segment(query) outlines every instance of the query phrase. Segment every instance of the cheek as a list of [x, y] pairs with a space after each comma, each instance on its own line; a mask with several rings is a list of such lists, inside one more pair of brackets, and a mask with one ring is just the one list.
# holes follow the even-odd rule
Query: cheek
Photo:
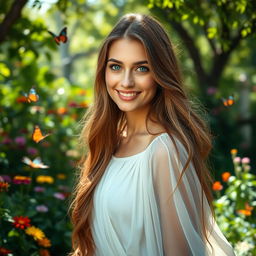
[[115, 77], [113, 74], [112, 74], [108, 72], [106, 72], [105, 77], [105, 82], [106, 80], [107, 87], [113, 87], [114, 85], [117, 81], [116, 75]]
[[155, 93], [157, 86], [154, 80], [150, 77], [149, 78], [145, 78], [144, 81], [141, 81], [144, 86], [144, 90], [148, 91], [149, 92]]

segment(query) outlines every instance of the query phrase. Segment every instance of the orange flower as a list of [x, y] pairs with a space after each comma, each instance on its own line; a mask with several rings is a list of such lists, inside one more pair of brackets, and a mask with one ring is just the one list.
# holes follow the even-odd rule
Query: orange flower
[[230, 153], [233, 155], [236, 155], [238, 151], [237, 149], [231, 149]]
[[229, 172], [225, 172], [222, 174], [222, 178], [223, 182], [227, 182], [229, 178], [231, 175]]
[[9, 185], [9, 183], [1, 181], [0, 182], [0, 192], [4, 191], [8, 191]]
[[243, 209], [237, 210], [237, 212], [242, 214], [246, 216], [250, 216], [251, 214], [252, 209], [253, 211], [253, 207], [252, 207], [247, 203], [245, 203], [245, 209]]
[[39, 243], [37, 244], [43, 247], [50, 247], [51, 245], [51, 241], [47, 238], [45, 237], [37, 241]]
[[242, 214], [246, 216], [250, 216], [251, 215], [251, 211], [246, 210], [244, 209], [240, 209], [242, 210], [238, 210], [237, 212]]
[[67, 108], [63, 107], [59, 107], [56, 111], [57, 114], [59, 115], [63, 115], [67, 113]]
[[214, 182], [214, 183], [212, 187], [214, 191], [219, 191], [223, 189], [223, 187], [219, 181], [218, 181]]

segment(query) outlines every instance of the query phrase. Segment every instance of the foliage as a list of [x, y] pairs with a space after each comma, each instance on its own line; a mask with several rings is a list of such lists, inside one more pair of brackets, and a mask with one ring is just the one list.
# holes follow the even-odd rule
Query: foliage
[[[70, 251], [70, 238], [71, 226], [67, 213], [69, 198], [72, 188], [76, 163], [81, 153], [77, 151], [78, 123], [92, 99], [92, 88], [96, 59], [96, 54], [101, 41], [121, 15], [136, 8], [136, 11], [148, 12], [146, 7], [138, 7], [138, 3], [132, 0], [99, 1], [59, 0], [45, 12], [41, 12], [45, 3], [39, 0], [31, 0], [22, 11], [21, 16], [17, 16], [0, 47], [0, 175], [4, 181], [0, 180], [0, 255], [12, 251], [13, 255], [64, 255]], [[197, 36], [198, 26], [203, 28], [210, 42], [216, 43], [215, 50], [225, 52], [230, 45], [229, 37], [240, 31], [241, 38], [245, 39], [253, 35], [255, 7], [252, 1], [200, 1], [205, 4], [199, 8], [195, 1], [151, 1], [151, 7], [161, 6], [171, 12], [165, 18], [173, 17], [173, 20], [182, 23], [193, 32], [194, 38], [198, 38], [198, 51], [203, 50], [203, 61], [208, 69], [212, 56], [211, 47], [206, 47], [200, 36]], [[228, 95], [234, 88], [235, 81], [233, 73], [239, 73], [245, 69], [251, 73], [255, 72], [247, 68], [251, 56], [256, 53], [253, 50], [254, 42], [250, 42], [231, 59], [237, 66], [234, 72], [234, 66], [227, 67], [227, 72], [223, 78], [223, 85], [217, 89], [210, 87], [206, 90], [215, 89], [215, 93], [209, 93], [205, 99], [211, 99], [215, 107], [211, 109], [210, 121], [215, 130], [215, 134], [222, 134], [222, 144], [214, 145], [220, 154], [221, 166], [229, 164], [225, 157], [225, 150], [229, 147], [228, 143], [237, 146], [239, 137], [230, 118], [237, 117], [237, 107], [226, 109], [217, 106], [223, 94]], [[216, 210], [219, 217], [219, 223], [227, 236], [234, 245], [241, 239], [245, 227], [255, 234], [255, 227], [249, 224], [256, 220], [251, 216], [238, 215], [236, 209], [243, 209], [245, 202], [251, 202], [251, 206], [255, 207], [255, 195], [251, 192], [255, 184], [255, 177], [248, 173], [230, 178], [229, 187], [220, 199], [216, 200]], [[68, 26], [68, 43], [57, 46], [47, 30], [57, 33], [64, 26]], [[46, 169], [34, 168], [22, 162], [24, 156], [34, 159], [39, 156], [45, 165], [50, 167]], [[14, 1], [2, 1], [0, 7], [0, 24], [4, 20], [13, 3], [26, 1], [12, 0]], [[35, 125], [39, 125], [43, 134], [51, 134], [37, 144], [31, 138]], [[16, 218], [28, 217], [31, 225], [38, 229], [27, 231], [28, 225], [22, 229], [14, 224]], [[26, 96], [33, 86], [39, 96], [39, 101], [28, 103]], [[222, 204], [230, 206], [230, 214], [226, 217], [221, 216]], [[185, 70], [192, 70], [190, 58], [182, 59]], [[256, 242], [254, 237], [246, 236], [246, 243]], [[40, 230], [48, 241], [34, 238], [40, 234]], [[233, 30], [229, 34], [225, 34], [225, 26], [219, 25], [224, 24]], [[238, 15], [244, 22], [237, 24]], [[225, 223], [229, 223], [233, 227], [228, 230]], [[246, 184], [246, 193], [242, 188], [242, 184]], [[243, 55], [243, 67], [239, 66], [241, 61]], [[218, 14], [225, 22], [221, 23]], [[243, 24], [245, 32], [240, 29]], [[227, 6], [228, 12], [224, 13]], [[200, 90], [194, 90], [198, 94]], [[223, 121], [218, 123], [219, 118]]]
[[217, 222], [219, 226], [224, 233], [228, 240], [232, 243], [237, 254], [237, 256], [252, 256], [256, 254], [255, 241], [256, 243], [256, 217], [255, 213], [256, 203], [256, 175], [250, 173], [251, 169], [250, 164], [250, 159], [246, 157], [241, 158], [237, 156], [237, 150], [233, 149], [232, 151], [232, 158], [234, 166], [234, 175], [232, 175], [228, 172], [222, 173], [222, 182], [227, 184], [225, 190], [220, 181], [216, 181], [213, 185], [213, 190], [214, 188], [217, 197], [214, 202], [215, 212], [217, 218]]

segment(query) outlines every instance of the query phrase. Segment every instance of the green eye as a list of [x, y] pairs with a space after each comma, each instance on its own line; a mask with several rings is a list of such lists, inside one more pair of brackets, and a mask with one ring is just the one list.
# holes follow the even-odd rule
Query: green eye
[[120, 66], [115, 64], [111, 64], [113, 65], [110, 65], [110, 68], [113, 70], [119, 70], [120, 68]]
[[141, 66], [137, 69], [142, 72], [146, 72], [150, 70], [145, 66]]

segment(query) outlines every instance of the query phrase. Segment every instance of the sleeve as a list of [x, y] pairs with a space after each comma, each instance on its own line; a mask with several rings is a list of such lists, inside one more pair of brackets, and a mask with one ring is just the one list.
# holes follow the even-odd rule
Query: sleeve
[[[174, 193], [173, 192], [177, 184], [183, 168], [188, 158], [188, 154], [183, 146], [177, 139], [175, 140], [178, 150], [180, 158], [179, 159], [173, 143], [169, 136], [166, 138], [161, 138], [160, 142], [157, 146], [155, 151], [152, 156], [153, 172], [153, 183], [155, 196], [157, 203], [161, 227], [162, 242], [165, 256], [174, 256], [172, 255], [186, 256], [190, 255], [197, 256], [215, 255], [218, 256], [231, 256], [235, 255], [233, 249], [220, 230], [217, 224], [214, 222], [207, 199], [203, 192], [204, 202], [205, 223], [208, 237], [215, 251], [213, 251], [205, 239], [203, 233], [203, 229], [201, 208], [201, 185], [199, 181], [195, 170], [191, 162], [183, 175], [178, 187]], [[208, 232], [211, 232], [210, 237]]]

